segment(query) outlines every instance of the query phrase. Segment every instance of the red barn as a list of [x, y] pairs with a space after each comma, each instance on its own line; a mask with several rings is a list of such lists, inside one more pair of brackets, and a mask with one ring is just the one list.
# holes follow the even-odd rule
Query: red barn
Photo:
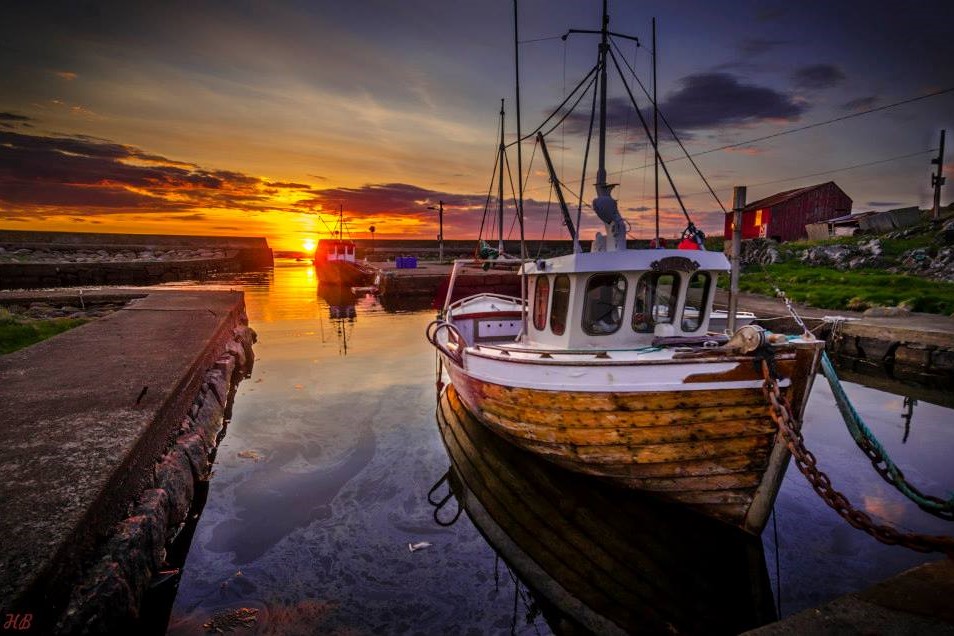
[[[749, 204], [743, 208], [742, 239], [770, 238], [780, 242], [807, 238], [806, 225], [849, 214], [852, 207], [852, 199], [833, 182], [826, 183], [782, 192]], [[733, 212], [729, 211], [725, 216], [724, 235], [728, 241], [732, 237]]]

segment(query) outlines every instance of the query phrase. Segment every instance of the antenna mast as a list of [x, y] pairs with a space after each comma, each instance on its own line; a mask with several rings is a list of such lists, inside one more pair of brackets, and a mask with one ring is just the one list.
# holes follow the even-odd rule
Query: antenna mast
[[501, 99], [500, 122], [500, 133], [499, 156], [498, 160], [499, 166], [498, 197], [499, 208], [498, 209], [498, 255], [504, 254], [503, 234], [504, 212], [504, 179], [503, 177], [505, 157], [505, 139], [504, 134], [505, 122], [504, 99]]

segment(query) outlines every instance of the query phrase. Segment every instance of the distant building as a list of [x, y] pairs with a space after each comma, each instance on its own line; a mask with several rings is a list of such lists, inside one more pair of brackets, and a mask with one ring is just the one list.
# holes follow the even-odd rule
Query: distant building
[[860, 233], [883, 233], [917, 224], [922, 221], [920, 209], [916, 206], [906, 208], [896, 209], [882, 212], [872, 211], [857, 213], [833, 218], [807, 226], [808, 238], [812, 240], [821, 240], [838, 236], [849, 236]]
[[[746, 205], [743, 209], [742, 239], [769, 238], [782, 242], [807, 238], [806, 225], [846, 215], [851, 212], [852, 200], [833, 181], [821, 184], [782, 192]], [[731, 239], [732, 233], [733, 214], [730, 210], [725, 217], [725, 239]]]

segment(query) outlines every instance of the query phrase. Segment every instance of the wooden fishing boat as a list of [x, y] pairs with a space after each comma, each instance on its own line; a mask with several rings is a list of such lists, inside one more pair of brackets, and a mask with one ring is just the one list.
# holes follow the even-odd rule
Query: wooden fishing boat
[[[478, 296], [446, 305], [442, 317], [428, 327], [427, 335], [463, 404], [485, 426], [516, 445], [564, 467], [669, 498], [757, 535], [764, 528], [790, 457], [763, 393], [762, 359], [768, 361], [797, 428], [801, 420], [824, 345], [806, 332], [800, 336], [771, 335], [750, 324], [729, 337], [710, 332], [717, 277], [731, 268], [724, 253], [705, 251], [701, 235], [690, 221], [679, 249], [627, 249], [625, 225], [605, 176], [605, 94], [609, 31], [605, 3], [600, 52], [600, 139], [593, 209], [606, 228], [597, 234], [590, 252], [581, 251], [574, 223], [563, 205], [564, 222], [575, 244], [572, 255], [523, 262], [525, 299]], [[556, 191], [560, 189], [541, 134], [537, 136]]]
[[373, 282], [375, 273], [373, 269], [366, 265], [357, 261], [356, 254], [356, 245], [354, 241], [344, 238], [345, 223], [342, 210], [339, 208], [339, 217], [333, 232], [333, 238], [319, 240], [315, 251], [314, 262], [318, 279], [322, 284], [352, 287], [367, 285]]
[[[437, 423], [451, 463], [449, 483], [458, 503], [495, 550], [530, 590], [555, 633], [685, 633], [736, 634], [776, 620], [761, 540], [654, 497], [565, 471], [504, 441], [477, 422], [461, 402], [453, 385], [443, 391], [437, 410]], [[451, 512], [440, 511], [446, 521]]]

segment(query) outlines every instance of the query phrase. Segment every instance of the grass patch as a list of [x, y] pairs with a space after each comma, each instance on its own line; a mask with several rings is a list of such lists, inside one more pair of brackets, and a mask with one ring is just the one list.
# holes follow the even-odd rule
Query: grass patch
[[764, 270], [745, 272], [740, 276], [740, 291], [773, 296], [775, 284], [794, 301], [818, 308], [862, 311], [868, 308], [878, 306], [891, 307], [898, 306], [907, 308], [912, 311], [948, 315], [954, 314], [954, 283], [937, 282], [913, 276], [889, 273], [881, 270], [869, 269], [842, 271], [821, 267], [815, 267], [789, 262], [765, 266]]
[[86, 319], [59, 318], [43, 320], [22, 320], [4, 308], [0, 308], [0, 354], [6, 354], [31, 345], [88, 322]]

